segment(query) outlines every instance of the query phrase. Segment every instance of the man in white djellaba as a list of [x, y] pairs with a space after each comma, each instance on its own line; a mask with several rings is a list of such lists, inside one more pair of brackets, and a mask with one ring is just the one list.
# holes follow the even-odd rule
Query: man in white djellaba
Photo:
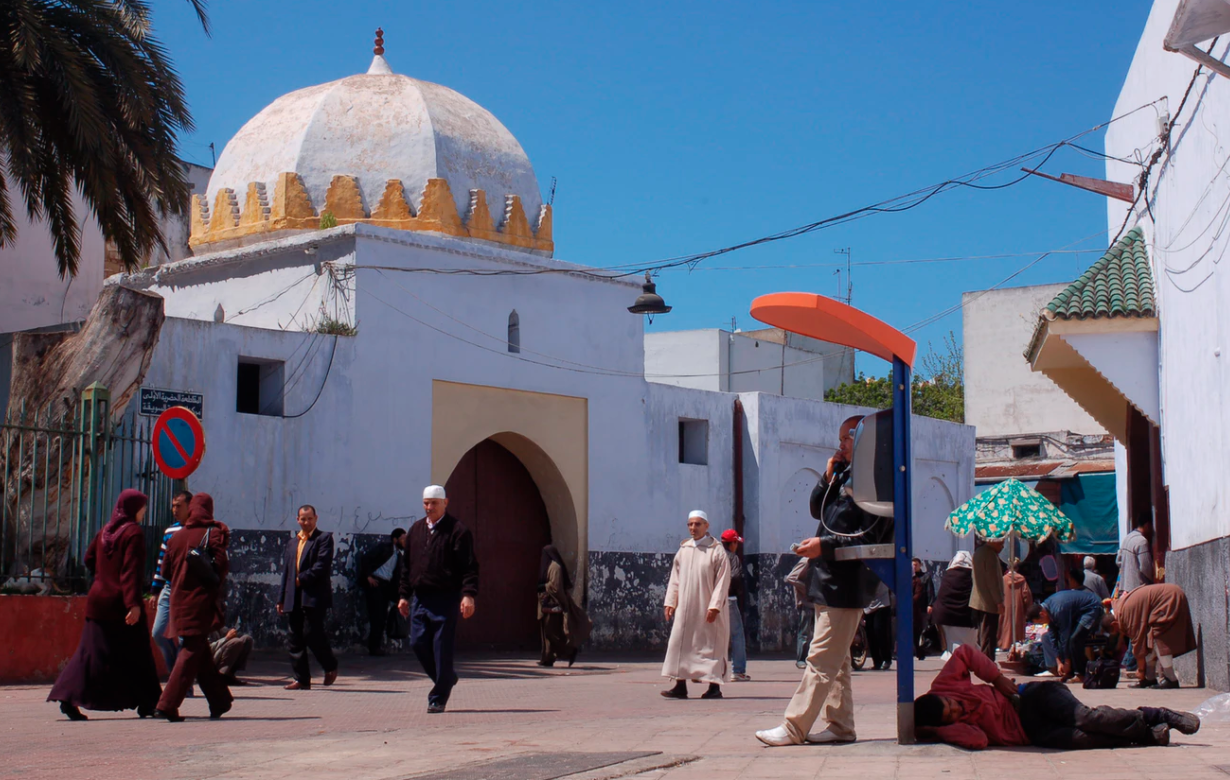
[[729, 659], [729, 615], [726, 602], [730, 579], [730, 565], [723, 546], [710, 534], [707, 516], [703, 511], [693, 510], [687, 521], [690, 538], [682, 542], [674, 558], [665, 600], [665, 618], [673, 622], [662, 675], [676, 681], [674, 687], [660, 692], [664, 698], [688, 699], [686, 681], [708, 682], [708, 688], [700, 697], [704, 699], [721, 699], [721, 684], [731, 680], [732, 674]]

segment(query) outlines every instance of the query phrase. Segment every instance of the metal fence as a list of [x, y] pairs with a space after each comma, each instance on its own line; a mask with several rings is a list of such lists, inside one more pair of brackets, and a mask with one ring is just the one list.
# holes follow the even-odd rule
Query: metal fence
[[128, 415], [113, 423], [109, 391], [97, 383], [85, 389], [76, 408], [58, 415], [47, 408], [37, 410], [9, 409], [0, 425], [0, 477], [3, 481], [3, 499], [0, 503], [0, 592], [82, 593], [89, 584], [84, 561], [89, 544], [108, 519], [121, 490], [131, 487], [143, 491], [151, 500], [143, 523], [147, 547], [147, 574], [151, 575], [156, 562], [161, 529], [172, 522], [169, 509], [174, 483], [157, 469], [152, 456], [150, 419]]

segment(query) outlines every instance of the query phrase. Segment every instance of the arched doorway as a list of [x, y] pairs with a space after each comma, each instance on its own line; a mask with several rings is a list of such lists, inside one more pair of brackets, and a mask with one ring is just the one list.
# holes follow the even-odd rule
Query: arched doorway
[[446, 483], [450, 513], [471, 530], [474, 536], [480, 574], [479, 594], [475, 616], [458, 624], [458, 647], [524, 650], [536, 648], [539, 642], [536, 614], [536, 591], [541, 548], [551, 542], [550, 521], [541, 494], [525, 465], [505, 447], [489, 439], [479, 443], [463, 456]]

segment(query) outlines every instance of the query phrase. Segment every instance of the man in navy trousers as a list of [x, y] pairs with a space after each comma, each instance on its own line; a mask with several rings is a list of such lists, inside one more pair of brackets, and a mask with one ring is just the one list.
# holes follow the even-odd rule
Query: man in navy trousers
[[415, 523], [408, 532], [400, 593], [399, 611], [411, 620], [411, 645], [421, 665], [434, 684], [428, 696], [428, 713], [435, 714], [444, 712], [452, 690], [458, 679], [453, 666], [453, 650], [458, 617], [469, 618], [474, 614], [478, 583], [478, 568], [471, 531], [446, 512], [448, 503], [444, 487], [432, 484], [423, 491], [423, 503], [426, 516]]
[[325, 672], [323, 684], [329, 687], [338, 677], [338, 663], [329, 645], [324, 624], [325, 613], [332, 605], [331, 574], [335, 542], [331, 533], [324, 533], [317, 528], [317, 513], [312, 505], [303, 505], [298, 512], [299, 533], [291, 538], [287, 548], [277, 612], [287, 615], [290, 629], [289, 650], [294, 679], [285, 690], [306, 690], [311, 688], [311, 674], [308, 655], [309, 648]]

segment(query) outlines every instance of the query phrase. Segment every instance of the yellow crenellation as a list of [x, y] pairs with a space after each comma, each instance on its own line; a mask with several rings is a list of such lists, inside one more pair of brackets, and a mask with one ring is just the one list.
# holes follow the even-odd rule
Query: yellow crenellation
[[319, 229], [320, 213], [331, 212], [339, 224], [361, 223], [402, 230], [439, 232], [454, 236], [474, 238], [550, 254], [553, 250], [551, 205], [544, 205], [537, 217], [537, 229], [531, 227], [520, 198], [514, 194], [506, 196], [501, 225], [496, 226], [484, 190], [471, 189], [469, 207], [464, 219], [458, 213], [449, 183], [443, 178], [429, 179], [422, 193], [421, 204], [416, 215], [401, 180], [389, 179], [378, 205], [368, 214], [356, 178], [344, 175], [334, 176], [327, 191], [322, 210], [316, 211], [298, 173], [281, 173], [275, 182], [272, 200], [268, 197], [265, 184], [260, 182], [249, 183], [241, 210], [235, 191], [227, 188], [218, 191], [212, 209], [204, 196], [194, 195], [192, 199], [190, 245], [195, 248], [218, 242], [240, 239], [287, 230]]

